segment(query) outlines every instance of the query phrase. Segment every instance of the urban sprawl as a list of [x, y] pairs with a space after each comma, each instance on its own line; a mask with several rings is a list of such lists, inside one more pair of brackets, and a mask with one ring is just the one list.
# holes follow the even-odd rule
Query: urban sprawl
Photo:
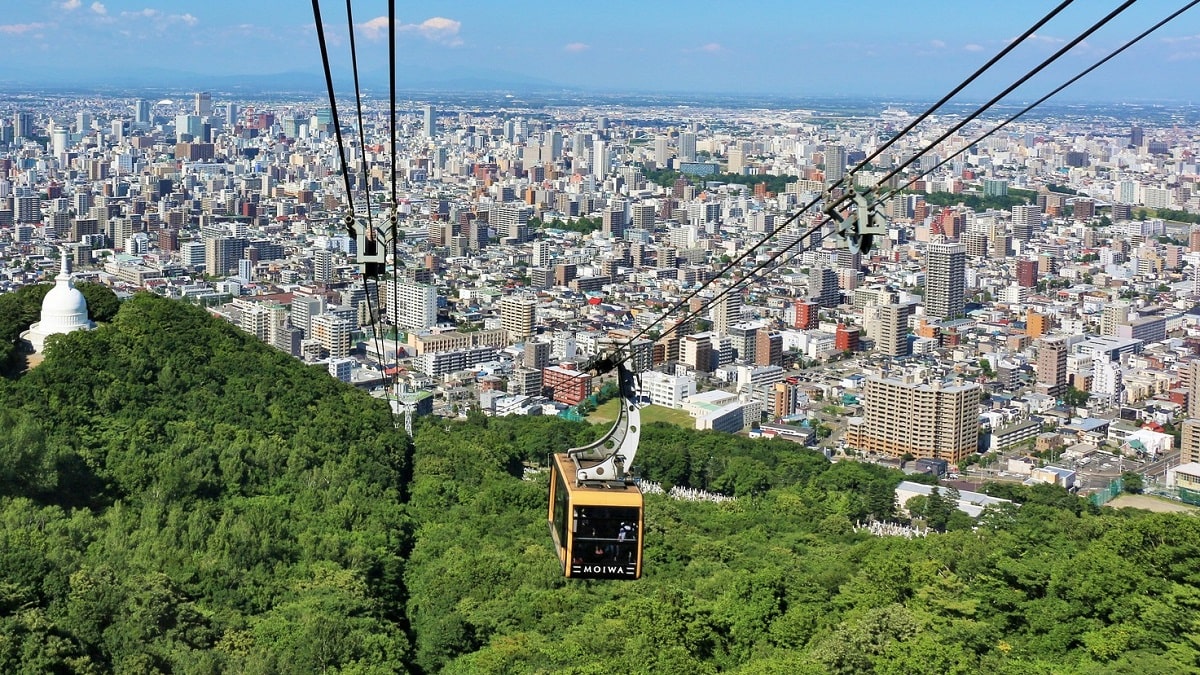
[[[0, 105], [0, 292], [53, 279], [67, 254], [76, 278], [102, 282], [122, 295], [144, 291], [199, 304], [262, 340], [415, 414], [560, 415], [603, 419], [610, 390], [580, 368], [609, 344], [625, 345], [649, 405], [642, 418], [818, 445], [828, 453], [920, 468], [956, 479], [1042, 481], [1091, 492], [1107, 491], [1122, 474], [1140, 473], [1148, 487], [1188, 499], [1200, 490], [1200, 248], [1197, 154], [1200, 130], [1159, 116], [1039, 116], [975, 143], [998, 119], [970, 123], [893, 177], [889, 174], [962, 118], [934, 115], [851, 176], [854, 185], [875, 189], [889, 232], [868, 254], [852, 254], [827, 226], [757, 275], [750, 269], [825, 219], [819, 205], [828, 190], [915, 117], [905, 109], [879, 104], [871, 115], [807, 109], [628, 104], [529, 105], [512, 96], [490, 105], [410, 99], [393, 112], [368, 98], [360, 131], [352, 101], [339, 105], [347, 177], [326, 100], [231, 100], [227, 95], [200, 93], [165, 100], [106, 97], [16, 97]], [[352, 202], [362, 229], [399, 212], [395, 261], [378, 278], [364, 279], [345, 220]], [[714, 280], [720, 270], [810, 202], [817, 202], [733, 270]], [[735, 283], [738, 288], [689, 321], [683, 318]], [[678, 311], [662, 315], [710, 279], [712, 283]]]

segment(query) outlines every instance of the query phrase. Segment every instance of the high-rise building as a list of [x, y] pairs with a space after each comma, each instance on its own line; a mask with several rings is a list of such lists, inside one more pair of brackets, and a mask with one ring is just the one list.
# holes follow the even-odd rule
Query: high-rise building
[[731, 343], [735, 354], [735, 358], [747, 362], [754, 362], [757, 343], [757, 335], [762, 326], [759, 322], [739, 322], [730, 326], [727, 332], [731, 339]]
[[425, 330], [437, 325], [437, 288], [431, 285], [402, 280], [388, 279], [385, 285], [385, 307], [388, 315], [394, 325], [411, 330]]
[[719, 335], [727, 335], [732, 325], [741, 321], [741, 312], [743, 301], [741, 294], [735, 288], [714, 304], [712, 311], [713, 331]]
[[311, 323], [311, 339], [315, 340], [331, 358], [344, 358], [349, 355], [352, 326], [351, 321], [333, 314], [326, 313], [312, 318]]
[[798, 299], [794, 301], [794, 319], [793, 324], [795, 328], [803, 330], [815, 329], [819, 324], [819, 310], [820, 306], [815, 302]]
[[1188, 365], [1187, 383], [1189, 398], [1188, 397], [1187, 417], [1200, 419], [1200, 360], [1193, 360]]
[[524, 351], [522, 355], [522, 364], [525, 368], [538, 370], [539, 371], [549, 365], [551, 354], [551, 343], [531, 340], [526, 340], [524, 344]]
[[1067, 362], [1068, 348], [1065, 338], [1041, 338], [1036, 345], [1036, 360], [1035, 364], [1036, 378], [1036, 385], [1035, 390], [1039, 393], [1057, 397], [1061, 396], [1067, 389]]
[[655, 162], [658, 169], [662, 169], [666, 168], [670, 157], [668, 147], [668, 137], [660, 135], [656, 137], [654, 142]]
[[908, 455], [918, 458], [934, 458], [956, 463], [976, 452], [978, 444], [980, 387], [976, 384], [946, 385], [938, 381], [927, 383], [915, 381], [911, 378], [901, 379], [870, 377], [865, 380], [863, 400], [864, 415], [860, 424], [852, 425], [847, 435], [847, 442], [853, 447], [897, 457]]
[[679, 136], [679, 160], [685, 162], [692, 162], [696, 161], [697, 152], [696, 148], [697, 142], [697, 137], [695, 132], [681, 132]]
[[835, 144], [826, 144], [824, 153], [825, 165], [824, 174], [827, 185], [841, 180], [845, 177], [846, 171], [846, 165], [847, 161], [845, 147]]
[[205, 273], [212, 276], [223, 276], [229, 274], [236, 274], [237, 268], [237, 261], [242, 258], [248, 242], [244, 239], [231, 237], [216, 237], [205, 240]]
[[517, 296], [505, 296], [500, 302], [501, 327], [507, 332], [509, 342], [514, 343], [525, 342], [534, 335], [535, 315], [537, 301], [533, 298]]
[[927, 260], [925, 300], [926, 312], [930, 317], [941, 319], [955, 318], [963, 315], [965, 307], [964, 299], [966, 248], [962, 243], [935, 242], [929, 245]]
[[911, 355], [911, 347], [908, 337], [908, 319], [911, 312], [912, 306], [908, 304], [893, 304], [879, 306], [878, 310], [879, 322], [878, 339], [876, 345], [876, 351], [885, 355], [899, 358]]
[[761, 329], [756, 332], [756, 344], [754, 356], [755, 365], [772, 366], [781, 366], [783, 353], [782, 344], [782, 335], [777, 331]]
[[320, 249], [313, 252], [313, 280], [318, 283], [328, 283], [333, 281], [334, 277], [333, 252], [328, 250]]
[[134, 121], [136, 125], [143, 126], [148, 126], [151, 121], [151, 105], [149, 101], [142, 99], [138, 99], [135, 104], [135, 116]]
[[1117, 336], [1118, 326], [1129, 324], [1130, 303], [1126, 302], [1114, 302], [1103, 305], [1100, 321], [1100, 336]]
[[1022, 287], [1029, 288], [1034, 288], [1037, 284], [1037, 265], [1036, 261], [1027, 259], [1016, 260], [1016, 272], [1017, 284]]
[[194, 95], [194, 107], [193, 114], [200, 117], [206, 117], [212, 115], [212, 97], [210, 92], [199, 92]]
[[710, 372], [712, 368], [712, 342], [710, 333], [683, 336], [680, 341], [681, 354], [680, 359], [683, 363], [701, 372]]
[[427, 105], [423, 107], [424, 134], [427, 139], [432, 139], [436, 137], [437, 130], [436, 125], [436, 109], [431, 105]]
[[290, 313], [291, 313], [291, 324], [302, 332], [303, 337], [312, 338], [312, 319], [321, 314], [325, 311], [325, 302], [323, 296], [313, 296], [298, 294], [293, 296]]
[[823, 266], [818, 266], [811, 269], [809, 277], [809, 299], [821, 307], [833, 308], [840, 304], [841, 294], [836, 271], [831, 268]]
[[1185, 463], [1200, 462], [1200, 419], [1190, 417], [1182, 422], [1181, 452], [1180, 463]]
[[14, 116], [14, 122], [13, 122], [15, 138], [32, 138], [34, 134], [34, 119], [32, 113], [26, 112], [17, 112]]

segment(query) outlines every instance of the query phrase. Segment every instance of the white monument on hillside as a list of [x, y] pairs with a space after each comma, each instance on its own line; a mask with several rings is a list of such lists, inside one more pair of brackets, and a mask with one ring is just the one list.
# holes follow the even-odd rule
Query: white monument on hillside
[[61, 255], [62, 264], [60, 273], [56, 276], [56, 284], [47, 294], [43, 300], [39, 322], [33, 324], [21, 337], [32, 345], [34, 353], [42, 353], [46, 338], [51, 335], [68, 333], [79, 330], [90, 330], [96, 326], [89, 318], [86, 300], [81, 292], [74, 286], [69, 267], [69, 255], [64, 251]]

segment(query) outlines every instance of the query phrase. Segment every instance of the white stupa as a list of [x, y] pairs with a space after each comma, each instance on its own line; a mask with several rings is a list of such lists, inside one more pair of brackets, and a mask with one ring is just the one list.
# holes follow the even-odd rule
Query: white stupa
[[34, 353], [42, 353], [46, 338], [51, 335], [68, 333], [79, 330], [90, 330], [96, 326], [89, 318], [86, 299], [80, 291], [74, 287], [69, 267], [69, 256], [64, 251], [61, 256], [62, 262], [61, 272], [56, 276], [56, 286], [49, 291], [43, 300], [39, 322], [35, 323], [21, 336], [32, 345]]

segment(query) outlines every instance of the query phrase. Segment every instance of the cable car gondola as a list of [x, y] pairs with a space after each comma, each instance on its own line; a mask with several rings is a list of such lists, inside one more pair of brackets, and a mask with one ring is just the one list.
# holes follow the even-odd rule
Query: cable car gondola
[[643, 542], [643, 499], [640, 489], [632, 480], [629, 470], [637, 451], [641, 428], [637, 380], [621, 361], [609, 356], [590, 369], [600, 374], [617, 369], [621, 403], [618, 418], [605, 436], [591, 444], [551, 456], [548, 522], [565, 577], [581, 579], [637, 579], [641, 577]]

